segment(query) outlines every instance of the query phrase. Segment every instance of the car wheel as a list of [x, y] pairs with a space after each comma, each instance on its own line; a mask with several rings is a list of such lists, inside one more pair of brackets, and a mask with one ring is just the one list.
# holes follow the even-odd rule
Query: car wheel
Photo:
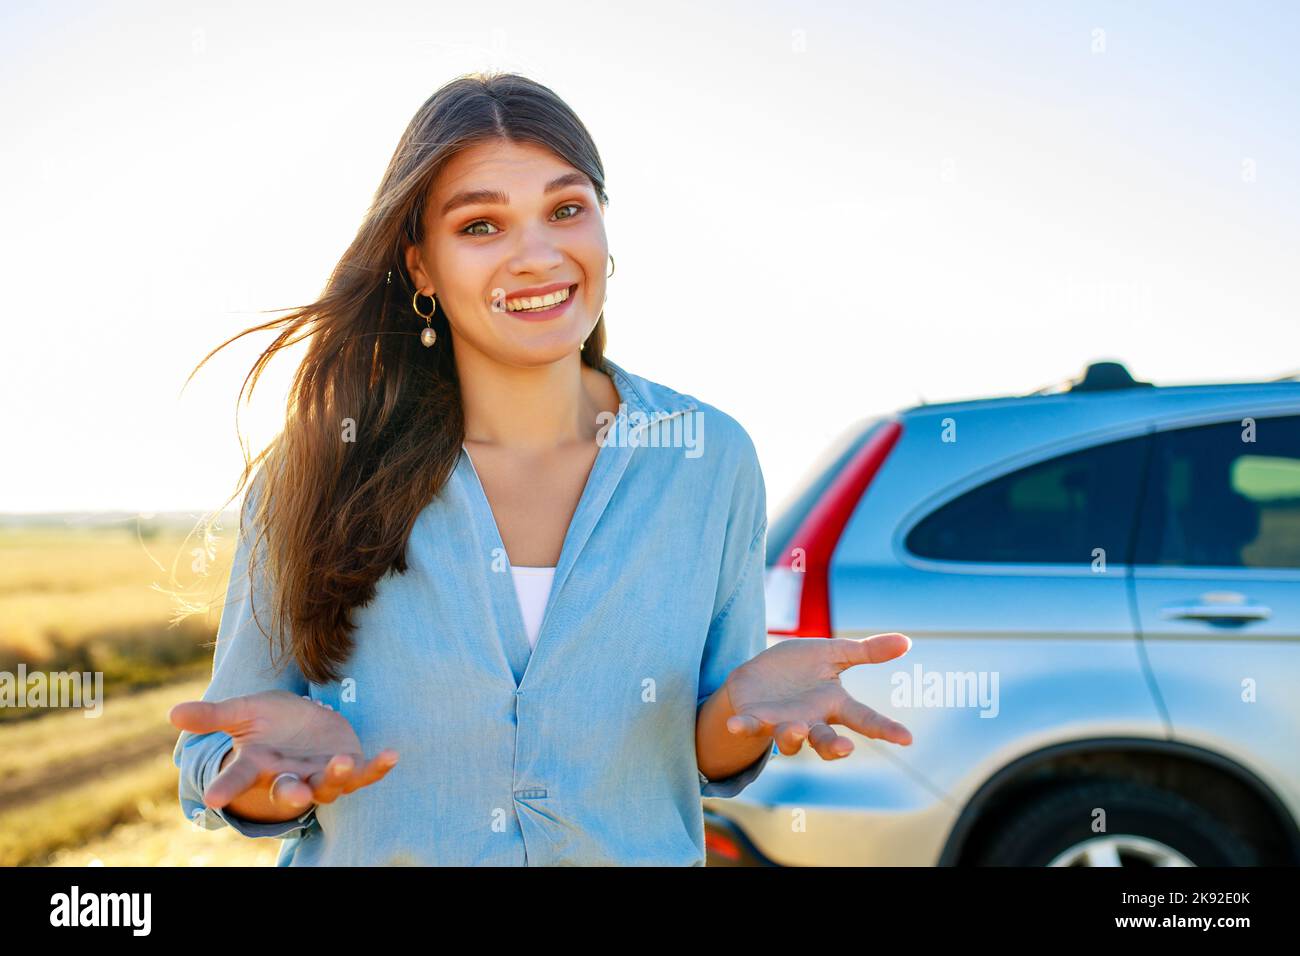
[[[1141, 867], [1184, 866], [1251, 866], [1257, 861], [1254, 849], [1200, 806], [1175, 793], [1143, 784], [1115, 780], [1083, 782], [1061, 786], [1015, 809], [1009, 819], [988, 840], [975, 862], [980, 865], [1007, 866], [1118, 866]], [[1105, 810], [1105, 832], [1094, 832], [1093, 824], [1096, 810]]]

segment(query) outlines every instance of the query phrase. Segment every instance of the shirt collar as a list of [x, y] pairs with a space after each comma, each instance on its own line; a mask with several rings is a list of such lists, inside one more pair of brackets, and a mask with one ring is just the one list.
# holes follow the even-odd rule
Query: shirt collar
[[[634, 430], [656, 421], [699, 408], [699, 401], [692, 396], [683, 394], [665, 386], [629, 372], [606, 356], [604, 360], [605, 367], [617, 386], [623, 404], [627, 406], [626, 410], [620, 409], [620, 418], [625, 414], [630, 418], [629, 427]], [[640, 416], [633, 417], [636, 412]]]

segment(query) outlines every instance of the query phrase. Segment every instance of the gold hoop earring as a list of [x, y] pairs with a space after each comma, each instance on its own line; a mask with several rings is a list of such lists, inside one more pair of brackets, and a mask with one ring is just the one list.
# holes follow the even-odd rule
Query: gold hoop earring
[[614, 258], [610, 253], [609, 257], [611, 264], [611, 272], [607, 274], [607, 278], [613, 276], [615, 268]]
[[413, 295], [412, 304], [413, 309], [418, 316], [426, 319], [426, 328], [421, 331], [421, 342], [426, 348], [434, 345], [437, 339], [437, 334], [431, 325], [431, 318], [436, 310], [436, 298], [432, 293], [428, 296], [433, 302], [433, 306], [427, 314], [419, 311], [418, 304], [418, 299], [421, 293], [417, 290]]

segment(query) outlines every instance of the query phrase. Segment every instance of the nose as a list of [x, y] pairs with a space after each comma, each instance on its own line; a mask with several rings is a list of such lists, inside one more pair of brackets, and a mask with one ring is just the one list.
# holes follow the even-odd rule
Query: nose
[[535, 274], [546, 275], [562, 265], [564, 261], [564, 255], [558, 247], [544, 225], [530, 225], [516, 231], [517, 243], [512, 252], [510, 267], [512, 274], [519, 275]]

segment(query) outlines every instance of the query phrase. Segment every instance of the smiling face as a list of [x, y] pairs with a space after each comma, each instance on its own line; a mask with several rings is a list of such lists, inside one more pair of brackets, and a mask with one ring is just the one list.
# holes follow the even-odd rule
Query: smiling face
[[[458, 350], [466, 345], [507, 364], [532, 366], [574, 355], [595, 325], [604, 304], [608, 246], [604, 226], [604, 210], [588, 177], [542, 146], [501, 140], [474, 146], [455, 155], [436, 175], [424, 212], [424, 240], [406, 251], [408, 270], [422, 294], [435, 293], [451, 325]], [[518, 311], [520, 305], [543, 306], [532, 311]], [[553, 296], [569, 296], [558, 304]]]

